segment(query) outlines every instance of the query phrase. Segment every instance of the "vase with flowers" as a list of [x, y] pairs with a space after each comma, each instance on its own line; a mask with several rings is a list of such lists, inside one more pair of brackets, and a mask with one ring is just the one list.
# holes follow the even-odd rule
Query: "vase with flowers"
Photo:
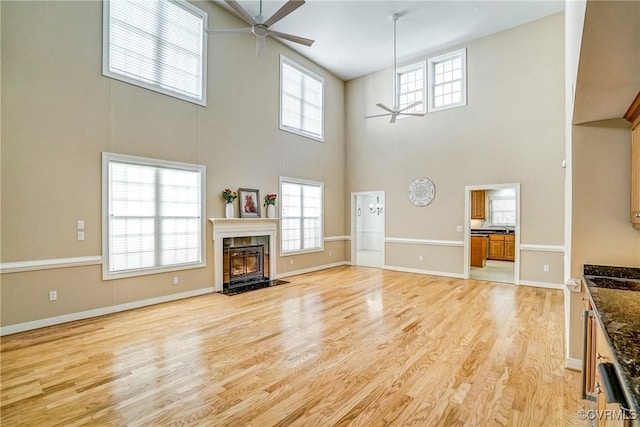
[[225, 208], [225, 218], [233, 218], [234, 216], [234, 211], [233, 202], [237, 197], [237, 193], [227, 188], [222, 192], [222, 196], [224, 199], [226, 203]]
[[275, 210], [275, 206], [277, 198], [277, 194], [268, 194], [265, 196], [265, 200], [264, 204], [267, 209], [267, 218], [275, 218], [276, 216]]

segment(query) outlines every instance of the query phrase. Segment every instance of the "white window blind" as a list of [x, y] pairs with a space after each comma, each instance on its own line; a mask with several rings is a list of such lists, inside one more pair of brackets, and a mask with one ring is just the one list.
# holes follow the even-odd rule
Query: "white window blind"
[[425, 82], [426, 76], [426, 64], [423, 60], [422, 62], [399, 69], [397, 73], [398, 97], [398, 105], [400, 109], [418, 101], [423, 103], [405, 111], [408, 113], [426, 113], [426, 86]]
[[203, 222], [204, 166], [192, 165], [104, 153], [103, 158], [103, 209], [105, 216], [103, 220], [103, 252], [105, 256], [103, 274], [107, 278], [150, 273], [204, 265], [203, 244]]
[[297, 180], [290, 178], [281, 178], [281, 254], [293, 253], [303, 251], [321, 250], [323, 246], [323, 225], [322, 221], [323, 201], [323, 183]]
[[108, 0], [104, 2], [103, 31], [103, 75], [206, 106], [206, 37], [207, 13], [182, 0]]
[[281, 78], [280, 111], [280, 129], [303, 135], [314, 139], [323, 140], [323, 92], [324, 80], [320, 77], [281, 55], [281, 65], [280, 70]]
[[429, 75], [430, 83], [429, 110], [434, 111], [466, 105], [466, 50], [462, 49], [441, 56], [429, 59]]
[[514, 197], [491, 196], [490, 199], [490, 212], [492, 225], [516, 225], [516, 201]]

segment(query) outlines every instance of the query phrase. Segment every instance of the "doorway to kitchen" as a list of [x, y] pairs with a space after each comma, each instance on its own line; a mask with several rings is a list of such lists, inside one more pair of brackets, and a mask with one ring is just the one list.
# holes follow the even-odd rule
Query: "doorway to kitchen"
[[520, 212], [520, 183], [471, 186], [465, 187], [465, 208], [464, 269], [464, 278], [519, 284]]
[[384, 267], [385, 205], [385, 195], [384, 191], [372, 191], [370, 192], [360, 192], [352, 193], [351, 213], [352, 211], [351, 255], [352, 265], [364, 266], [380, 268]]

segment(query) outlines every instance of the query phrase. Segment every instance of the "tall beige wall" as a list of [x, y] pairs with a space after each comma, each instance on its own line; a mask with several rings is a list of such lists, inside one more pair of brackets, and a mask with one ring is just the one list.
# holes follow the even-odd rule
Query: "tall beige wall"
[[[101, 76], [102, 46], [102, 1], [43, 2], [1, 1], [2, 180], [1, 241], [2, 264], [37, 260], [101, 256], [101, 152], [110, 152], [201, 164], [207, 167], [206, 216], [223, 217], [224, 206], [220, 193], [225, 188], [248, 187], [278, 193], [279, 176], [324, 181], [327, 206], [324, 226], [327, 237], [344, 235], [345, 142], [344, 133], [344, 82], [274, 40], [268, 40], [266, 57], [255, 58], [255, 39], [249, 35], [208, 36], [208, 105], [203, 107]], [[172, 285], [172, 273], [102, 282], [100, 265], [6, 274], [1, 274], [1, 325], [6, 326], [206, 288], [213, 283], [211, 225], [207, 223], [207, 268], [179, 272], [180, 285]], [[279, 54], [284, 54], [325, 78], [325, 143], [315, 141], [278, 130]], [[278, 274], [344, 261], [344, 241], [327, 242], [325, 252], [278, 261]], [[222, 28], [242, 25], [240, 21], [208, 0], [193, 3], [209, 13], [209, 26]], [[76, 220], [84, 219], [86, 240], [76, 241]], [[54, 303], [48, 301], [48, 290], [57, 290], [60, 298]]]
[[[463, 242], [463, 236], [455, 227], [464, 224], [465, 186], [516, 183], [521, 183], [521, 244], [559, 247], [564, 244], [564, 169], [560, 166], [564, 156], [564, 36], [563, 14], [558, 14], [465, 44], [468, 70], [468, 106], [432, 113], [422, 118], [401, 119], [391, 126], [386, 118], [364, 119], [367, 115], [380, 113], [375, 103], [392, 104], [391, 68], [348, 82], [346, 86], [347, 116], [347, 197], [350, 192], [378, 190], [386, 190], [386, 237]], [[463, 274], [464, 254], [462, 246], [410, 245], [395, 243], [386, 244], [386, 264], [392, 267], [440, 272], [448, 274]], [[563, 253], [528, 250], [521, 253], [521, 281], [561, 284], [563, 279]], [[415, 207], [407, 200], [408, 185], [417, 177], [429, 177], [437, 187], [435, 200], [427, 207]], [[549, 273], [543, 273], [543, 264], [554, 266]], [[422, 253], [424, 262], [418, 262]]]

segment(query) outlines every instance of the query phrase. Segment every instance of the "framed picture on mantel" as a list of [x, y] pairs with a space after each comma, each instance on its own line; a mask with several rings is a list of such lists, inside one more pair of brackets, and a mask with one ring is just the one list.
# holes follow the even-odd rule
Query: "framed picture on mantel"
[[260, 218], [260, 205], [259, 190], [255, 189], [239, 188], [238, 190], [240, 213], [240, 218]]

